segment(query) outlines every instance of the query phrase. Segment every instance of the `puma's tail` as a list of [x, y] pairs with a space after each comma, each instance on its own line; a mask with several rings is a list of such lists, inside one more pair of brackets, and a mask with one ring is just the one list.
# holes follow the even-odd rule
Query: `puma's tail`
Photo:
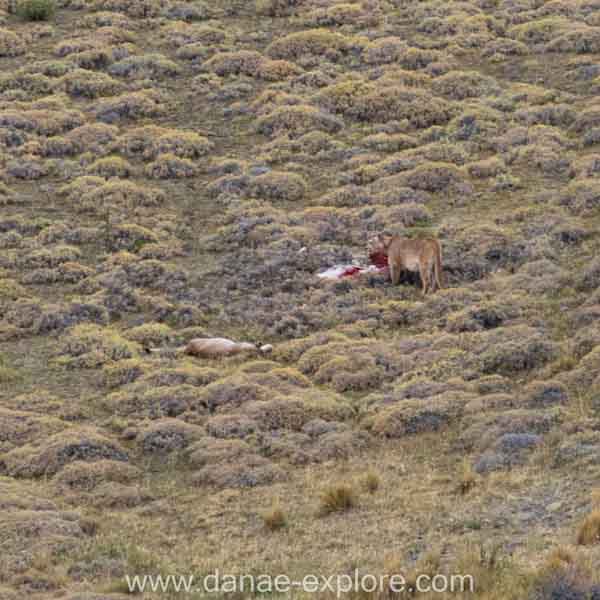
[[435, 277], [438, 290], [445, 286], [446, 282], [445, 281], [442, 264], [441, 245], [436, 243], [435, 262]]

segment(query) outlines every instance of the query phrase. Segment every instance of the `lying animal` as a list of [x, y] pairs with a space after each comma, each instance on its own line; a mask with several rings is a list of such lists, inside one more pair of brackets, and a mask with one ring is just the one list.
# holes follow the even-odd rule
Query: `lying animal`
[[442, 288], [444, 282], [440, 243], [434, 239], [418, 239], [404, 238], [397, 235], [384, 235], [380, 234], [369, 241], [367, 250], [370, 255], [377, 252], [387, 253], [390, 278], [394, 285], [399, 284], [401, 272], [406, 271], [418, 272], [421, 278], [423, 295]]
[[[246, 352], [250, 353], [253, 352], [262, 354], [266, 354], [272, 351], [273, 347], [269, 344], [261, 345], [244, 342], [237, 342], [224, 338], [194, 338], [184, 346], [175, 349], [175, 352], [204, 358], [214, 358], [224, 356], [230, 356]], [[163, 352], [162, 348], [149, 348], [147, 352]]]

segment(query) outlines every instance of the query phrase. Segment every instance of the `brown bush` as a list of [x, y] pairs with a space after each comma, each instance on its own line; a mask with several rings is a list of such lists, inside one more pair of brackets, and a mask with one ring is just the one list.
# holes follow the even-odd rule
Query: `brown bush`
[[577, 544], [582, 545], [590, 545], [600, 543], [600, 510], [596, 509], [589, 513], [580, 524], [577, 534]]
[[124, 449], [118, 444], [109, 439], [92, 428], [72, 428], [16, 449], [4, 455], [1, 463], [5, 472], [14, 477], [30, 477], [51, 476], [55, 474], [68, 464], [80, 460], [90, 462], [104, 459], [120, 461], [128, 461], [128, 456]]
[[262, 513], [262, 518], [266, 528], [271, 531], [275, 531], [284, 528], [287, 524], [287, 518], [283, 510], [276, 504], [270, 511]]
[[488, 77], [482, 75], [476, 71], [453, 71], [434, 79], [432, 86], [433, 92], [454, 100], [463, 100], [476, 97], [490, 95], [498, 95], [501, 89], [495, 79]]
[[358, 80], [331, 85], [321, 90], [317, 96], [317, 101], [328, 110], [367, 122], [380, 122], [394, 119], [400, 121], [406, 119], [413, 127], [422, 128], [434, 125], [447, 123], [451, 116], [451, 107], [446, 101], [434, 97], [422, 90], [395, 85], [376, 85]]
[[272, 42], [266, 49], [266, 53], [273, 58], [297, 60], [307, 55], [320, 56], [325, 56], [335, 60], [352, 51], [361, 51], [364, 39], [345, 36], [340, 33], [330, 31], [326, 29], [312, 29], [286, 35]]
[[285, 16], [292, 10], [301, 4], [302, 0], [256, 0], [256, 10], [258, 14], [265, 15], [273, 17], [278, 16]]
[[253, 197], [262, 198], [273, 200], [296, 201], [302, 199], [306, 192], [307, 183], [302, 176], [293, 173], [270, 171], [252, 179], [249, 189], [250, 193]]
[[26, 39], [21, 38], [14, 32], [0, 27], [0, 57], [14, 57], [26, 53]]
[[440, 430], [460, 418], [464, 401], [459, 395], [448, 394], [429, 398], [425, 401], [413, 400], [405, 400], [400, 407], [392, 407], [379, 413], [372, 418], [372, 432], [390, 438], [402, 437], [406, 435]]
[[285, 133], [295, 137], [301, 136], [313, 130], [323, 131], [329, 133], [334, 133], [338, 131], [342, 128], [342, 122], [331, 114], [319, 110], [311, 106], [303, 105], [301, 106], [286, 106], [278, 108], [266, 115], [259, 118], [256, 124], [257, 131], [270, 137]]
[[341, 483], [339, 484], [333, 484], [324, 489], [321, 494], [319, 508], [321, 515], [327, 515], [332, 513], [343, 512], [347, 511], [355, 507], [357, 503], [357, 496], [352, 486]]
[[176, 179], [192, 177], [197, 174], [197, 166], [190, 160], [185, 158], [181, 158], [174, 154], [166, 153], [168, 154], [161, 154], [151, 163], [147, 166], [145, 170], [148, 176], [155, 179]]

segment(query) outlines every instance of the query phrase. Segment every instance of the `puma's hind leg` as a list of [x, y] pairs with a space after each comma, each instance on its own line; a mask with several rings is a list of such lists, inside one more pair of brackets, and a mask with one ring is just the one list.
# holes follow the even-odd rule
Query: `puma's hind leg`
[[429, 267], [422, 262], [424, 261], [420, 261], [419, 266], [419, 273], [421, 278], [422, 286], [422, 292], [424, 296], [427, 295], [429, 288], [430, 281], [429, 272]]

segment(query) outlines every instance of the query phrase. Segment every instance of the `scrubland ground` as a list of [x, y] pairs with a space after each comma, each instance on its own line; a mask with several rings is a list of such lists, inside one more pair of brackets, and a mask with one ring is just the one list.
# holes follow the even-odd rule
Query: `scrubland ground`
[[[320, 0], [197, 1], [169, 0], [61, 0], [50, 22], [24, 22], [0, 3], [0, 600], [57, 596], [71, 600], [106, 600], [126, 595], [125, 574], [286, 574], [401, 573], [468, 573], [475, 577], [475, 594], [435, 594], [430, 597], [551, 600], [600, 598], [600, 325], [600, 100], [600, 3], [595, 0], [350, 1]], [[423, 299], [414, 281], [393, 288], [379, 275], [323, 283], [314, 273], [335, 264], [363, 259], [366, 238], [385, 229], [442, 240], [447, 288]], [[210, 360], [177, 357], [170, 349], [205, 334], [274, 344], [272, 356]], [[148, 346], [166, 348], [162, 354], [146, 354]]]

